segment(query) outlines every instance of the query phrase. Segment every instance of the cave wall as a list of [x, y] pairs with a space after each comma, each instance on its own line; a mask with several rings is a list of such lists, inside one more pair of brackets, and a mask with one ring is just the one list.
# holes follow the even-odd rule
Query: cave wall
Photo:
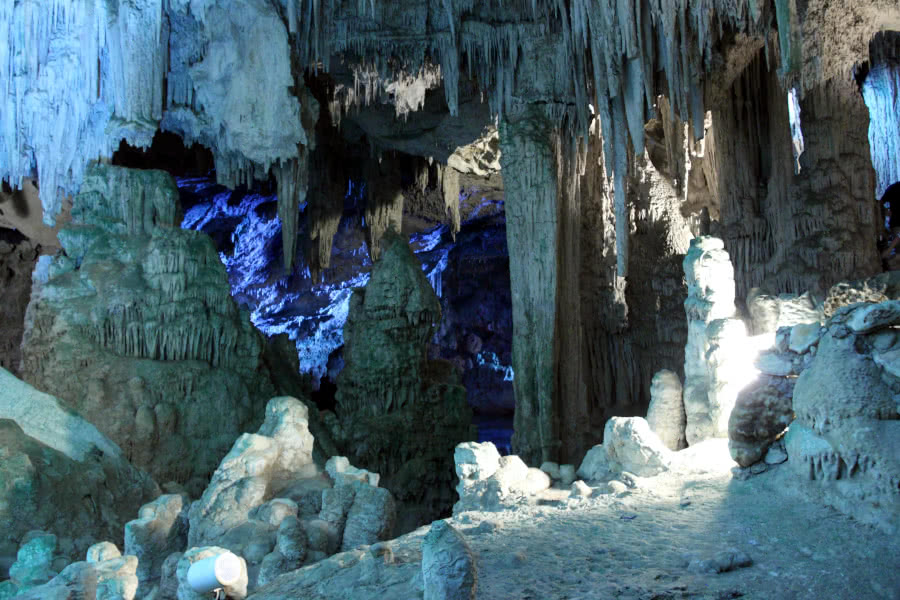
[[25, 313], [31, 294], [31, 275], [41, 253], [41, 247], [11, 230], [0, 229], [0, 289], [2, 289], [2, 301], [0, 308], [0, 366], [16, 375], [20, 373], [21, 353], [20, 347], [24, 331]]
[[710, 189], [720, 202], [720, 233], [735, 266], [736, 295], [740, 303], [755, 286], [770, 294], [812, 292], [821, 298], [830, 286], [842, 279], [855, 279], [869, 276], [881, 271], [875, 247], [880, 215], [875, 206], [875, 179], [867, 137], [868, 111], [852, 79], [831, 80], [812, 89], [800, 99], [800, 116], [805, 148], [799, 160], [800, 172], [795, 174], [787, 96], [776, 72], [769, 70], [762, 52], [733, 83], [730, 99], [712, 109], [712, 130], [706, 145], [710, 156], [704, 168]]

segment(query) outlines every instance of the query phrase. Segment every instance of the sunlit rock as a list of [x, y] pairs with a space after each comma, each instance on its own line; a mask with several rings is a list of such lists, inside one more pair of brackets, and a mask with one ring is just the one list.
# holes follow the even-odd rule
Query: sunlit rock
[[769, 447], [787, 427], [793, 419], [792, 395], [793, 391], [793, 381], [779, 378], [761, 376], [738, 393], [736, 403], [729, 419], [729, 450], [733, 459], [742, 467], [747, 467], [764, 457]]
[[646, 419], [650, 427], [670, 450], [677, 451], [686, 446], [685, 435], [685, 428], [686, 420], [682, 396], [682, 387], [680, 379], [673, 371], [662, 370], [654, 374], [651, 385], [651, 400]]
[[246, 522], [250, 511], [275, 496], [280, 488], [296, 480], [317, 474], [311, 456], [313, 439], [306, 426], [307, 409], [299, 400], [285, 397], [271, 399], [267, 407], [265, 421], [257, 434], [243, 434], [222, 461], [202, 497], [191, 505], [189, 516], [190, 522], [189, 545], [193, 547], [217, 542], [230, 530]]
[[685, 350], [685, 381], [683, 391], [684, 408], [686, 416], [686, 440], [689, 445], [710, 437], [725, 435], [728, 415], [724, 414], [724, 423], [720, 423], [723, 412], [718, 402], [718, 387], [727, 383], [727, 379], [717, 377], [715, 384], [711, 381], [707, 358], [710, 345], [708, 328], [711, 322], [721, 319], [730, 319], [735, 313], [734, 299], [735, 295], [733, 266], [721, 240], [710, 236], [693, 239], [683, 263], [688, 289], [688, 296], [684, 303], [688, 322], [688, 338]]
[[125, 553], [138, 557], [137, 578], [143, 583], [159, 579], [163, 560], [172, 553], [184, 550], [187, 540], [188, 521], [187, 516], [187, 505], [183, 496], [175, 494], [162, 495], [152, 502], [141, 507], [137, 518], [125, 524]]

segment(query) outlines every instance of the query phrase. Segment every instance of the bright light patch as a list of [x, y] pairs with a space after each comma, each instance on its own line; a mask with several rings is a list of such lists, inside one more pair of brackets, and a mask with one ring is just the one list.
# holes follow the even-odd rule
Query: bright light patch
[[801, 169], [799, 160], [805, 148], [801, 125], [799, 101], [796, 88], [792, 88], [788, 93], [788, 101], [789, 117], [792, 141], [792, 146], [794, 158], [794, 163], [795, 173], [799, 174]]

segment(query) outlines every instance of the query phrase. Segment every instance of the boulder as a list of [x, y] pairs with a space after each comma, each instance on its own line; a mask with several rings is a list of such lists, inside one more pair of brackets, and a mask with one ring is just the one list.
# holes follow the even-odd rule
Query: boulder
[[10, 569], [10, 579], [20, 593], [45, 583], [54, 578], [57, 574], [52, 565], [57, 546], [57, 537], [52, 534], [39, 531], [32, 531], [27, 534], [17, 553], [17, 559]]
[[360, 483], [347, 517], [342, 540], [342, 551], [386, 540], [391, 538], [396, 517], [396, 506], [392, 495], [388, 490]]
[[587, 481], [594, 481], [606, 479], [612, 475], [606, 450], [603, 444], [598, 444], [591, 448], [586, 454], [577, 472], [577, 475]]
[[645, 419], [638, 417], [614, 417], [606, 423], [604, 430], [604, 447], [610, 469], [617, 472], [625, 471], [646, 477], [655, 475], [668, 469], [672, 461], [672, 453], [653, 432]]
[[119, 558], [123, 555], [116, 545], [110, 542], [101, 542], [91, 546], [86, 553], [86, 561], [93, 564], [100, 563], [117, 558]]
[[306, 557], [309, 544], [309, 540], [302, 522], [295, 516], [287, 516], [279, 525], [276, 537], [276, 543], [275, 547], [278, 552], [287, 559], [302, 563]]
[[250, 511], [250, 518], [255, 519], [274, 527], [278, 527], [284, 519], [291, 516], [296, 517], [299, 513], [299, 508], [296, 502], [287, 498], [275, 498]]
[[473, 551], [461, 533], [446, 521], [436, 521], [432, 525], [422, 544], [422, 573], [424, 584], [424, 600], [475, 600], [477, 588], [477, 567]]
[[331, 525], [338, 533], [339, 539], [342, 539], [347, 516], [354, 503], [357, 487], [353, 485], [342, 485], [331, 489], [324, 490], [322, 493], [322, 508], [319, 514], [319, 518], [323, 521]]
[[791, 330], [788, 347], [793, 352], [800, 354], [807, 352], [810, 348], [817, 344], [820, 338], [822, 328], [820, 322], [814, 322], [795, 325]]
[[276, 550], [263, 558], [260, 564], [256, 582], [256, 587], [261, 587], [266, 585], [281, 575], [289, 572], [295, 570], [300, 567], [301, 561], [294, 559], [289, 559]]
[[307, 407], [298, 400], [286, 397], [272, 398], [266, 412], [266, 419], [257, 434], [243, 434], [235, 442], [231, 450], [222, 460], [201, 498], [192, 504], [189, 511], [190, 529], [188, 542], [191, 547], [216, 542], [231, 529], [246, 522], [251, 511], [275, 496], [279, 490], [295, 485], [297, 480], [316, 476], [316, 469], [311, 457], [313, 439], [307, 428]]
[[686, 420], [682, 395], [682, 384], [676, 373], [668, 370], [659, 370], [652, 378], [650, 391], [651, 399], [647, 415], [647, 421], [650, 427], [670, 450], [676, 451], [686, 447], [685, 432]]
[[358, 482], [366, 483], [377, 488], [380, 478], [380, 474], [357, 468], [352, 466], [346, 457], [338, 456], [332, 456], [326, 463], [325, 469], [328, 474], [336, 486]]
[[94, 563], [84, 561], [74, 563], [68, 566], [49, 582], [16, 596], [17, 600], [134, 600], [138, 587], [138, 580], [136, 574], [138, 559], [133, 556], [121, 556]]
[[576, 471], [574, 465], [568, 464], [564, 464], [560, 466], [560, 482], [563, 487], [571, 485], [576, 479]]
[[166, 494], [141, 507], [137, 518], [125, 524], [125, 554], [136, 556], [139, 560], [137, 574], [139, 580], [143, 583], [159, 578], [162, 564], [166, 557], [185, 548], [187, 541], [188, 524], [185, 498], [178, 494]]
[[492, 442], [466, 442], [457, 445], [453, 455], [456, 467], [456, 473], [459, 479], [457, 491], [461, 497], [464, 493], [464, 489], [479, 481], [484, 480], [491, 476], [499, 469], [501, 456]]
[[763, 458], [774, 441], [787, 427], [793, 419], [793, 408], [792, 404], [793, 386], [791, 381], [778, 378], [761, 376], [738, 394], [738, 398], [729, 420], [729, 450], [732, 457], [741, 467], [747, 467]]

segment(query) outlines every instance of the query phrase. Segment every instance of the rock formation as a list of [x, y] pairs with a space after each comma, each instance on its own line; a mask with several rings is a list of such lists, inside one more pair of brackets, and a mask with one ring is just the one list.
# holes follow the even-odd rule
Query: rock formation
[[667, 448], [650, 428], [646, 420], [639, 417], [626, 418], [617, 416], [607, 422], [604, 434], [604, 444], [595, 446], [588, 452], [577, 472], [579, 476], [587, 480], [598, 480], [610, 477], [623, 472], [633, 473], [639, 476], [648, 477], [670, 469], [674, 454]]
[[178, 229], [178, 193], [170, 176], [159, 171], [136, 171], [99, 165], [90, 169], [74, 204], [72, 222], [58, 233], [65, 252], [51, 261], [45, 279], [36, 279], [26, 319], [27, 332], [22, 344], [24, 380], [63, 399], [125, 450], [126, 457], [161, 480], [187, 483], [196, 495], [237, 433], [260, 420], [264, 400], [275, 394], [262, 358], [263, 339], [231, 299], [224, 269], [208, 236]]
[[445, 521], [435, 521], [423, 542], [422, 570], [425, 590], [424, 599], [429, 600], [474, 600], [477, 592], [477, 569], [475, 556], [461, 533], [454, 527]]
[[[688, 287], [688, 297], [684, 303], [688, 324], [688, 334], [685, 352], [685, 380], [683, 392], [684, 408], [686, 415], [686, 439], [688, 444], [693, 444], [709, 437], [724, 435], [727, 431], [727, 413], [719, 401], [716, 385], [720, 380], [712, 381], [707, 360], [707, 353], [710, 349], [710, 332], [713, 322], [732, 318], [735, 312], [734, 297], [734, 271], [728, 255], [721, 240], [709, 237], [702, 237], [692, 240], [690, 250], [684, 258], [684, 269]], [[715, 326], [715, 330], [722, 330], [722, 326]], [[725, 421], [720, 422], [724, 413]]]
[[0, 287], [3, 291], [3, 302], [0, 306], [0, 322], [4, 323], [0, 331], [0, 367], [18, 375], [21, 362], [21, 344], [24, 328], [25, 311], [31, 294], [31, 274], [39, 258], [41, 247], [9, 230], [0, 229]]
[[682, 395], [682, 387], [681, 382], [676, 374], [667, 370], [661, 370], [654, 375], [651, 386], [651, 400], [646, 419], [650, 427], [670, 450], [676, 451], [686, 447], [685, 434], [686, 419]]
[[842, 511], [891, 532], [898, 531], [900, 510], [900, 446], [900, 414], [896, 400], [900, 387], [900, 370], [897, 366], [897, 337], [893, 329], [900, 321], [898, 300], [877, 303], [859, 303], [838, 309], [826, 324], [811, 366], [798, 376], [793, 395], [793, 407], [796, 417], [784, 439], [790, 463], [797, 476], [812, 483], [811, 491]]
[[[188, 549], [212, 546], [226, 548], [246, 561], [249, 590], [265, 585], [281, 574], [321, 560], [334, 553], [389, 539], [393, 533], [396, 516], [395, 500], [387, 489], [377, 487], [378, 476], [352, 467], [342, 456], [329, 460], [329, 472], [337, 475], [331, 480], [312, 460], [313, 438], [308, 429], [308, 409], [295, 398], [279, 397], [269, 401], [264, 422], [256, 434], [242, 434], [222, 461], [202, 497], [191, 505], [187, 515], [190, 525], [187, 541]], [[152, 564], [159, 564], [164, 556], [157, 553]], [[161, 572], [165, 577], [165, 563], [161, 563]]]
[[133, 467], [120, 449], [95, 428], [56, 399], [37, 391], [0, 368], [0, 436], [3, 455], [0, 466], [0, 528], [3, 532], [0, 542], [20, 544], [30, 530], [42, 530], [57, 536], [65, 553], [70, 559], [81, 554], [94, 542], [109, 539], [121, 539], [124, 525], [143, 503], [159, 495], [158, 487], [147, 474]]
[[398, 526], [403, 529], [446, 512], [452, 503], [451, 463], [452, 449], [460, 442], [474, 437], [470, 424], [471, 414], [452, 366], [444, 361], [427, 361], [426, 347], [440, 318], [440, 306], [437, 297], [405, 240], [388, 230], [383, 237], [381, 256], [366, 287], [354, 291], [345, 328], [344, 368], [339, 377], [336, 399], [339, 422], [334, 429], [334, 437], [352, 463], [382, 474], [381, 484], [392, 491], [399, 504], [399, 512], [406, 520]]
[[791, 379], [768, 376], [763, 375], [740, 392], [729, 420], [729, 448], [732, 458], [742, 467], [748, 467], [763, 458], [771, 445], [779, 435], [783, 433], [794, 417], [792, 402], [793, 383]]

